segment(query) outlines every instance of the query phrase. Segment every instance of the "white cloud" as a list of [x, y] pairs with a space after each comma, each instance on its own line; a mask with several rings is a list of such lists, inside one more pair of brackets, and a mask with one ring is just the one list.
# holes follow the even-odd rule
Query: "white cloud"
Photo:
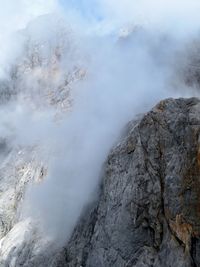
[[[98, 183], [100, 170], [109, 150], [113, 144], [124, 125], [138, 113], [145, 111], [162, 98], [176, 94], [170, 91], [167, 82], [171, 72], [171, 61], [175, 54], [175, 49], [183, 49], [183, 44], [177, 36], [192, 34], [199, 29], [199, 11], [200, 3], [195, 0], [186, 1], [142, 0], [99, 0], [100, 12], [103, 16], [103, 21], [88, 23], [88, 18], [81, 17], [66, 5], [66, 9], [63, 13], [78, 32], [72, 34], [76, 40], [88, 74], [83, 82], [78, 83], [73, 93], [74, 105], [70, 114], [58, 125], [52, 121], [52, 109], [46, 108], [44, 112], [32, 110], [28, 103], [14, 103], [15, 106], [12, 111], [8, 105], [1, 113], [1, 129], [6, 124], [15, 129], [16, 142], [25, 145], [32, 145], [36, 142], [50, 150], [56, 152], [52, 159], [47, 180], [36, 188], [30, 190], [27, 198], [31, 208], [30, 212], [33, 217], [39, 215], [49, 231], [56, 232], [59, 238], [69, 236], [80, 214], [82, 208], [93, 195], [93, 191]], [[25, 28], [31, 20], [36, 19], [28, 28], [30, 34], [33, 38], [46, 39], [48, 44], [44, 47], [45, 53], [50, 41], [56, 44], [57, 38], [57, 23], [53, 15], [49, 21], [45, 15], [42, 19], [37, 17], [62, 9], [56, 1], [35, 0], [29, 1], [21, 0], [16, 2], [9, 0], [5, 3], [0, 0], [0, 5], [5, 8], [0, 11], [0, 23], [1, 27], [0, 36], [0, 66], [6, 67], [17, 56], [24, 38], [12, 34], [18, 30]], [[111, 31], [115, 32], [121, 27], [128, 24], [142, 24], [144, 29], [137, 29], [130, 38], [119, 39], [117, 35], [105, 35]], [[66, 56], [61, 65], [64, 74], [67, 64], [73, 67], [71, 58]], [[38, 82], [33, 78], [33, 83], [25, 83], [27, 91]], [[127, 37], [130, 32], [125, 32]], [[5, 28], [2, 26], [7, 22]]]
[[107, 23], [113, 26], [118, 26], [122, 24], [132, 23], [144, 25], [155, 28], [162, 31], [169, 31], [180, 34], [190, 33], [199, 29], [200, 23], [200, 18], [199, 14], [200, 6], [200, 2], [197, 0], [132, 0], [99, 0], [99, 3], [102, 9], [102, 12]]

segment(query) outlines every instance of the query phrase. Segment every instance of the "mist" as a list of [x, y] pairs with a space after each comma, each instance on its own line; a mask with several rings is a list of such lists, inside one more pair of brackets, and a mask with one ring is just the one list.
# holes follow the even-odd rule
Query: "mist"
[[[36, 224], [40, 224], [43, 234], [57, 240], [61, 245], [68, 240], [85, 206], [98, 197], [98, 186], [101, 180], [101, 174], [104, 163], [112, 146], [118, 141], [124, 128], [129, 121], [135, 118], [138, 114], [145, 113], [163, 98], [172, 97], [199, 95], [197, 85], [189, 89], [182, 78], [178, 71], [182, 68], [181, 58], [185, 56], [194, 39], [198, 40], [200, 21], [197, 10], [200, 4], [194, 0], [177, 2], [169, 1], [142, 1], [138, 4], [134, 1], [100, 1], [81, 1], [81, 6], [69, 0], [69, 4], [57, 1], [29, 1], [28, 6], [26, 1], [20, 1], [19, 9], [13, 10], [11, 1], [7, 2], [6, 16], [0, 23], [13, 16], [10, 26], [1, 32], [1, 39], [7, 51], [0, 56], [2, 81], [12, 85], [10, 90], [14, 95], [5, 103], [0, 106], [1, 121], [0, 126], [2, 137], [7, 138], [13, 147], [38, 147], [38, 158], [47, 165], [47, 175], [40, 184], [30, 184], [21, 207], [21, 219], [30, 217]], [[23, 16], [19, 23], [15, 25], [15, 17]], [[62, 91], [63, 86], [66, 90], [66, 94], [61, 95]], [[185, 65], [187, 69], [187, 59]], [[5, 5], [2, 1], [1, 6]], [[12, 42], [13, 38], [17, 41]]]

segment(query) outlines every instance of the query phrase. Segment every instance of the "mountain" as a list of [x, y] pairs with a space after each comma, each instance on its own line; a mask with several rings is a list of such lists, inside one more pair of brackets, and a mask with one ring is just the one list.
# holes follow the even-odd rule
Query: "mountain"
[[[158, 267], [162, 266], [171, 267], [187, 267], [200, 266], [200, 227], [199, 223], [200, 217], [199, 203], [200, 199], [200, 169], [199, 144], [200, 122], [200, 100], [196, 98], [182, 99], [174, 99], [170, 98], [162, 101], [155, 106], [151, 111], [132, 121], [126, 126], [120, 139], [110, 152], [104, 165], [98, 192], [100, 197], [86, 206], [76, 226], [70, 239], [66, 244], [64, 249], [57, 248], [40, 237], [31, 226], [31, 222], [22, 222], [4, 230], [5, 236], [1, 239], [0, 256], [0, 266], [71, 267], [102, 267], [117, 266]], [[29, 165], [21, 177], [27, 176], [26, 180], [31, 179]], [[40, 177], [43, 172], [39, 169], [35, 177]], [[18, 197], [17, 189], [13, 195]], [[33, 170], [37, 170], [32, 162]]]
[[72, 27], [64, 20], [54, 14], [40, 16], [28, 23], [26, 27], [15, 32], [15, 42], [9, 41], [8, 63], [5, 56], [0, 73], [0, 210], [0, 267], [137, 267], [200, 267], [200, 208], [200, 151], [199, 147], [200, 119], [200, 99], [185, 97], [199, 96], [200, 77], [199, 64], [199, 38], [191, 35], [187, 38], [167, 32], [154, 30], [142, 25], [110, 29], [100, 23], [98, 28], [92, 26], [87, 29], [86, 25]]
[[117, 266], [136, 267], [185, 267], [200, 266], [200, 211], [199, 207], [200, 195], [200, 162], [199, 158], [200, 110], [200, 101], [196, 98], [188, 99], [168, 99], [161, 102], [139, 120], [130, 122], [123, 137], [110, 153], [106, 162], [100, 188], [99, 200], [86, 210], [76, 228], [68, 244], [61, 254], [61, 258], [55, 266], [79, 267], [77, 266], [92, 267], [96, 266], [101, 267]]

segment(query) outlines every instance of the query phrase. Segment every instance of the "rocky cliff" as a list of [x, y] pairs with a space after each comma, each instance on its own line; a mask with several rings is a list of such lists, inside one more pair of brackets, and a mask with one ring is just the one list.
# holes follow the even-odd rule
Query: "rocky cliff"
[[65, 266], [72, 267], [108, 267], [112, 266], [121, 267], [179, 267], [200, 266], [200, 130], [200, 100], [193, 98], [189, 99], [169, 99], [162, 101], [148, 113], [143, 116], [140, 120], [129, 123], [124, 136], [120, 142], [113, 148], [108, 157], [101, 183], [99, 200], [87, 208], [75, 229], [67, 246], [54, 260], [53, 266], [61, 267]]
[[[37, 179], [41, 176], [41, 172], [37, 164], [29, 162], [28, 169], [22, 166], [17, 176], [18, 180], [9, 189], [3, 171], [1, 181], [7, 186], [2, 188], [1, 193], [6, 201], [1, 201], [1, 219], [0, 266], [7, 267], [31, 266], [36, 267], [114, 267], [200, 267], [200, 118], [200, 100], [196, 98], [188, 99], [169, 99], [162, 101], [149, 112], [140, 118], [129, 123], [125, 129], [121, 139], [111, 151], [103, 168], [103, 173], [99, 188], [99, 195], [98, 199], [86, 207], [66, 247], [58, 252], [54, 245], [40, 235], [29, 220], [18, 222], [16, 211], [19, 202], [22, 197], [20, 192], [24, 192], [27, 181]], [[17, 199], [13, 197], [9, 200], [6, 196], [11, 189], [16, 191]], [[15, 174], [10, 176], [14, 182]], [[21, 166], [22, 162], [15, 161]], [[35, 175], [30, 168], [36, 171]], [[6, 151], [7, 155], [12, 152]], [[20, 158], [22, 152], [18, 153]]]

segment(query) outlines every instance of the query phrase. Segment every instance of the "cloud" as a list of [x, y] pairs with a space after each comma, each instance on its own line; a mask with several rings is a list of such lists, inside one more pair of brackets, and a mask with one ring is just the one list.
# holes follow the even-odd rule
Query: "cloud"
[[[94, 193], [97, 189], [102, 167], [112, 146], [118, 139], [123, 128], [129, 120], [133, 119], [136, 114], [147, 110], [160, 99], [169, 95], [164, 84], [163, 85], [165, 73], [161, 73], [165, 68], [160, 69], [160, 65], [157, 65], [153, 57], [153, 53], [149, 53], [149, 48], [154, 46], [154, 42], [146, 32], [140, 31], [134, 40], [122, 40], [116, 43], [115, 40], [99, 37], [91, 38], [91, 36], [87, 37], [86, 39], [90, 46], [85, 46], [83, 51], [90, 53], [90, 60], [87, 66], [87, 75], [84, 80], [79, 82], [72, 90], [72, 95], [74, 102], [71, 113], [58, 124], [48, 124], [49, 119], [42, 121], [40, 119], [34, 123], [30, 122], [30, 127], [25, 135], [31, 136], [32, 132], [37, 134], [39, 138], [39, 142], [54, 151], [49, 167], [48, 176], [44, 182], [39, 185], [33, 187], [28, 191], [27, 198], [28, 214], [34, 218], [42, 221], [42, 225], [46, 234], [52, 236], [62, 243], [68, 239], [79, 217], [84, 206], [90, 201], [94, 199]], [[162, 43], [157, 47], [157, 51], [162, 50]], [[16, 131], [20, 134], [24, 129]]]
[[172, 34], [177, 35], [181, 35], [190, 34], [199, 30], [199, 26], [200, 20], [198, 12], [200, 5], [199, 0], [175, 0], [177, 1], [169, 0], [143, 0], [139, 1], [133, 0], [121, 0], [117, 1], [113, 0], [97, 0], [100, 14], [103, 22], [102, 25], [107, 25], [109, 30], [115, 30], [116, 27], [121, 27], [124, 23], [124, 25], [131, 24], [143, 25], [150, 28], [164, 32], [164, 31], [168, 31]]
[[[12, 146], [38, 146], [44, 150], [40, 157], [51, 156], [48, 162], [48, 175], [43, 183], [30, 187], [26, 194], [24, 216], [30, 216], [40, 221], [46, 233], [63, 242], [69, 237], [81, 213], [83, 206], [94, 198], [94, 193], [98, 185], [102, 167], [111, 148], [117, 141], [124, 126], [139, 113], [147, 112], [156, 102], [165, 97], [178, 95], [169, 81], [174, 69], [173, 63], [178, 51], [183, 50], [185, 45], [199, 28], [198, 9], [199, 5], [197, 1], [147, 1], [143, 0], [139, 2], [127, 0], [120, 1], [104, 0], [98, 0], [98, 8], [95, 12], [93, 21], [93, 2], [82, 1], [81, 6], [64, 1], [65, 8], [56, 1], [20, 1], [16, 6], [15, 11], [10, 0], [6, 4], [5, 15], [0, 22], [2, 24], [6, 18], [9, 22], [5, 31], [1, 31], [1, 38], [4, 42], [4, 53], [0, 54], [0, 65], [6, 68], [14, 63], [27, 61], [25, 45], [28, 36], [31, 41], [29, 55], [34, 56], [39, 53], [39, 63], [21, 72], [18, 85], [20, 93], [13, 102], [1, 107], [0, 115], [0, 127], [4, 135], [12, 138]], [[54, 118], [59, 106], [55, 105], [47, 105], [42, 96], [46, 96], [46, 91], [60, 94], [63, 84], [69, 84], [70, 96], [73, 100], [72, 105], [68, 111], [63, 113], [60, 120], [55, 122]], [[72, 74], [70, 82], [66, 81], [66, 74], [77, 73], [77, 69], [82, 70], [86, 73], [83, 79], [75, 79]], [[61, 45], [58, 36], [64, 37], [69, 46]], [[55, 63], [55, 49], [62, 47]], [[126, 33], [120, 36], [119, 31], [122, 27]], [[75, 9], [82, 8], [81, 12]], [[12, 43], [14, 37], [17, 41]], [[39, 49], [35, 50], [35, 44]], [[85, 11], [90, 4], [89, 10]], [[99, 16], [100, 20], [95, 18]]]

